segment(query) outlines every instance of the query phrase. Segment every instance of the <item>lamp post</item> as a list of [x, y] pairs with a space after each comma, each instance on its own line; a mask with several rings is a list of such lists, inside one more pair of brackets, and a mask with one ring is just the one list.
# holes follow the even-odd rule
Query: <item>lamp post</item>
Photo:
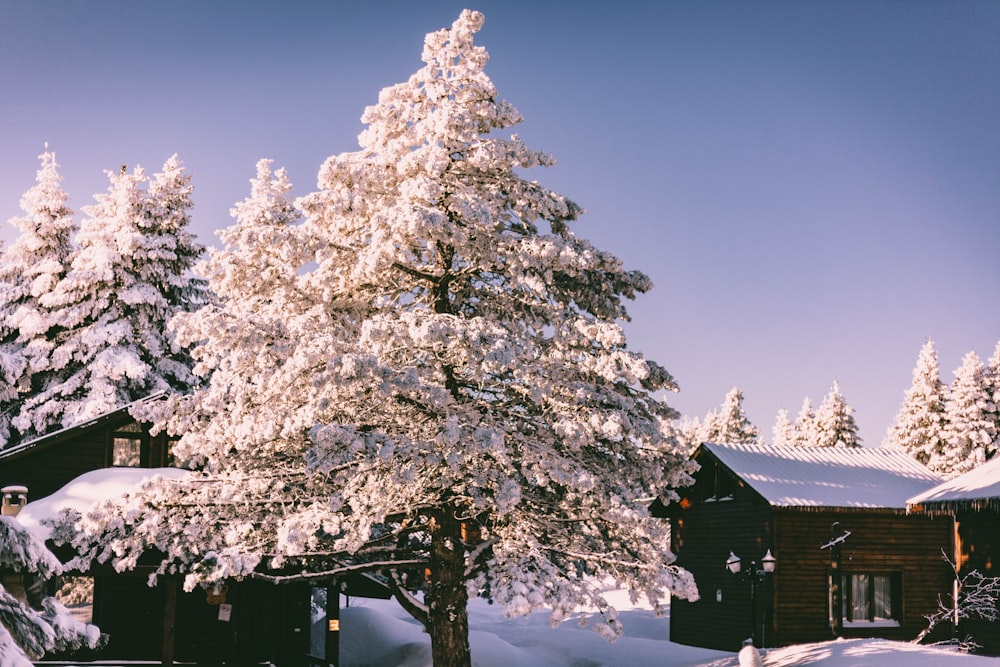
[[749, 583], [750, 589], [751, 615], [750, 614], [751, 636], [755, 645], [759, 647], [756, 629], [756, 595], [758, 583], [763, 585], [771, 575], [775, 572], [777, 560], [769, 549], [759, 563], [755, 560], [751, 560], [749, 568], [743, 570], [741, 558], [731, 551], [726, 563], [726, 568], [729, 572], [743, 581]]
[[830, 575], [830, 625], [833, 636], [840, 638], [843, 633], [843, 599], [841, 566], [842, 550], [842, 545], [852, 533], [846, 530], [841, 531], [839, 522], [834, 522], [830, 529], [830, 540], [819, 548], [823, 550], [830, 549], [831, 556]]

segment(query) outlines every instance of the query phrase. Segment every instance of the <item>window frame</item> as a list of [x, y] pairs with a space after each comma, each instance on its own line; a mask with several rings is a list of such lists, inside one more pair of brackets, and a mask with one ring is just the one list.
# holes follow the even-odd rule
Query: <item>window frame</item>
[[[894, 570], [850, 570], [841, 573], [841, 617], [844, 628], [867, 628], [884, 627], [889, 628], [902, 627], [902, 573]], [[879, 588], [876, 584], [876, 578], [887, 579], [889, 599], [888, 604], [890, 616], [886, 618], [876, 615], [879, 610], [877, 595]], [[867, 610], [867, 619], [857, 619], [852, 612], [855, 606], [858, 578], [865, 580], [865, 595], [864, 606]]]

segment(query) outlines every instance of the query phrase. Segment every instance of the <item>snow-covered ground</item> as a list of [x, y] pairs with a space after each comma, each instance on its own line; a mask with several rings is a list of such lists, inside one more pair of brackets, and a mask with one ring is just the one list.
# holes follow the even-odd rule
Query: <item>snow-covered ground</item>
[[[690, 647], [669, 642], [669, 618], [656, 618], [649, 610], [629, 605], [624, 595], [614, 600], [621, 611], [626, 635], [611, 645], [588, 628], [581, 628], [570, 621], [553, 630], [542, 612], [525, 618], [505, 619], [500, 610], [477, 599], [470, 604], [471, 641], [474, 667], [736, 667], [739, 663], [737, 654]], [[352, 598], [350, 607], [342, 611], [341, 655], [344, 667], [432, 667], [429, 637], [395, 602]], [[790, 667], [804, 665], [835, 667], [999, 667], [1000, 658], [962, 655], [933, 648], [883, 640], [866, 639], [834, 641], [767, 650], [762, 657], [766, 667]]]

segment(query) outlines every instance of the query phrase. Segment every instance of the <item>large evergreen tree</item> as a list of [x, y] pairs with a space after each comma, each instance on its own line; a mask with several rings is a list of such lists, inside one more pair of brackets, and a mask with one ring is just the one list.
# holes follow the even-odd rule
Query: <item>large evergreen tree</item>
[[83, 208], [88, 217], [82, 222], [68, 272], [52, 290], [38, 297], [42, 306], [48, 309], [59, 328], [53, 339], [54, 346], [46, 366], [38, 370], [37, 392], [26, 399], [14, 424], [24, 434], [39, 434], [83, 420], [160, 390], [187, 388], [191, 380], [189, 354], [171, 340], [165, 326], [174, 313], [192, 309], [201, 303], [201, 290], [189, 271], [201, 250], [186, 231], [190, 201], [190, 181], [176, 157], [170, 159], [151, 184], [140, 166], [130, 173], [108, 172], [111, 184], [107, 192], [96, 196], [96, 204]]
[[953, 381], [948, 391], [945, 407], [945, 426], [943, 430], [944, 447], [929, 459], [928, 465], [930, 469], [948, 478], [967, 472], [981, 465], [993, 455], [997, 432], [993, 415], [994, 407], [987, 390], [984, 374], [984, 366], [975, 352], [969, 352], [963, 359], [963, 363], [955, 372]]
[[[611, 576], [662, 609], [670, 592], [687, 599], [697, 597], [691, 575], [673, 565], [665, 525], [649, 516], [644, 499], [660, 494], [666, 503], [675, 497], [670, 487], [690, 482], [691, 465], [670, 434], [675, 413], [657, 393], [675, 385], [665, 369], [628, 349], [619, 321], [628, 317], [623, 302], [650, 288], [650, 280], [571, 232], [580, 207], [520, 174], [524, 169], [552, 164], [551, 158], [497, 133], [522, 121], [516, 109], [501, 99], [484, 70], [488, 54], [472, 42], [483, 15], [465, 10], [451, 28], [427, 35], [423, 67], [406, 82], [386, 89], [364, 115], [360, 151], [328, 158], [319, 174], [319, 191], [300, 200], [306, 220], [273, 251], [284, 281], [263, 310], [244, 307], [238, 285], [213, 308], [175, 319], [185, 341], [194, 342], [199, 372], [212, 373], [209, 386], [173, 403], [169, 428], [182, 434], [174, 453], [207, 473], [193, 482], [150, 490], [114, 521], [90, 527], [117, 550], [126, 566], [142, 548], [155, 544], [166, 555], [161, 571], [177, 563], [191, 571], [186, 586], [281, 566], [295, 578], [365, 569], [383, 571], [403, 605], [428, 628], [435, 666], [470, 666], [466, 604], [469, 594], [488, 596], [514, 615], [548, 606], [554, 623], [587, 604], [605, 615], [595, 628], [612, 638], [622, 631], [614, 610], [591, 582]], [[214, 257], [217, 268], [253, 255], [235, 247], [230, 258]], [[260, 298], [257, 284], [246, 298]]]
[[860, 447], [862, 442], [853, 415], [853, 411], [840, 391], [839, 382], [835, 381], [831, 389], [824, 398], [816, 412], [815, 423], [815, 445], [823, 447]]
[[944, 445], [943, 432], [946, 423], [945, 408], [945, 387], [941, 380], [936, 349], [932, 339], [928, 339], [921, 348], [912, 376], [912, 385], [905, 393], [903, 402], [886, 436], [884, 446], [899, 447], [925, 465], [943, 452]]
[[76, 229], [73, 213], [67, 205], [68, 197], [62, 187], [55, 155], [47, 147], [40, 157], [41, 166], [37, 173], [36, 184], [21, 197], [20, 205], [26, 215], [8, 221], [21, 231], [13, 245], [4, 252], [0, 265], [0, 384], [0, 444], [11, 440], [10, 423], [19, 410], [22, 396], [32, 391], [34, 374], [48, 365], [52, 347], [52, 333], [60, 326], [47, 308], [41, 304], [41, 298], [53, 290], [67, 272], [72, 250], [72, 237]]

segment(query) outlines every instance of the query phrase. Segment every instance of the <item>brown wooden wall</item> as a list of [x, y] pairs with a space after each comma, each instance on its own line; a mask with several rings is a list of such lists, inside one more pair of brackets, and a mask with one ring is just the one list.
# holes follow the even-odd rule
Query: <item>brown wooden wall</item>
[[[738, 651], [743, 640], [752, 635], [750, 587], [725, 570], [725, 563], [731, 551], [739, 555], [748, 568], [752, 559], [760, 559], [771, 547], [771, 508], [748, 487], [735, 485], [731, 500], [711, 499], [715, 472], [704, 460], [703, 467], [695, 476], [696, 482], [692, 488], [684, 490], [684, 499], [680, 505], [671, 507], [671, 543], [679, 564], [693, 573], [701, 598], [694, 603], [676, 599], [671, 600], [670, 638], [673, 642], [730, 651]], [[771, 612], [768, 591], [763, 588], [757, 591], [757, 624], [769, 622]], [[770, 630], [765, 626], [764, 643], [772, 646]]]
[[844, 628], [844, 637], [880, 637], [910, 640], [926, 627], [924, 616], [937, 608], [937, 596], [950, 594], [953, 577], [941, 551], [950, 553], [953, 530], [952, 521], [947, 517], [934, 518], [875, 511], [828, 510], [816, 512], [788, 509], [776, 510], [774, 520], [775, 554], [779, 563], [775, 576], [775, 639], [779, 646], [832, 639], [829, 623], [829, 577], [832, 553], [819, 547], [830, 541], [832, 522], [839, 522], [841, 531], [852, 532], [842, 546], [841, 572], [900, 573], [902, 588], [902, 617], [900, 627]]
[[0, 485], [20, 484], [28, 487], [28, 502], [36, 500], [52, 494], [73, 479], [86, 472], [105, 467], [106, 440], [104, 430], [88, 432], [71, 441], [63, 441], [35, 451], [28, 451], [13, 459], [0, 461]]
[[[255, 665], [274, 660], [283, 649], [280, 641], [284, 619], [282, 600], [286, 590], [263, 582], [247, 581], [229, 584], [225, 602], [232, 606], [229, 620], [219, 620], [219, 605], [210, 603], [205, 591], [200, 588], [188, 593], [177, 590], [173, 623], [174, 660], [183, 663]], [[163, 579], [154, 587], [148, 586], [145, 573], [96, 573], [92, 620], [107, 637], [107, 643], [98, 650], [50, 657], [57, 660], [122, 660], [159, 662], [162, 657], [167, 593], [170, 586], [179, 587], [179, 580]], [[308, 618], [299, 620], [299, 635], [308, 639]], [[296, 590], [297, 597], [305, 600], [308, 614], [308, 591]], [[297, 645], [298, 655], [305, 656], [305, 648]], [[286, 659], [283, 664], [292, 664]]]
[[[956, 517], [958, 523], [960, 572], [964, 575], [974, 569], [986, 577], [1000, 577], [1000, 512], [987, 508], [958, 510]], [[981, 646], [980, 653], [991, 655], [1000, 655], [1000, 620], [991, 622], [976, 618], [961, 622], [958, 633], [961, 638], [968, 634]]]
[[[115, 431], [127, 424], [133, 424], [134, 420], [126, 414], [121, 414], [110, 420], [105, 420], [92, 426], [69, 430], [41, 441], [37, 445], [4, 457], [0, 450], [0, 487], [10, 485], [22, 485], [28, 487], [28, 502], [51, 495], [72, 480], [84, 473], [111, 466], [111, 444]], [[142, 434], [144, 456], [143, 467], [161, 467], [170, 465], [169, 443], [165, 435], [150, 436], [145, 428]]]

